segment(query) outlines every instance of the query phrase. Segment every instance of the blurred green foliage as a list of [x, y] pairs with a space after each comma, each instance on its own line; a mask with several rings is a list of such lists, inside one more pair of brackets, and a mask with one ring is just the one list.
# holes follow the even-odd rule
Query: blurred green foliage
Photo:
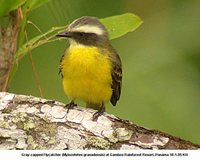
[[[44, 33], [53, 26], [60, 26], [68, 24], [78, 17], [86, 15], [102, 18], [129, 12], [135, 13], [141, 17], [144, 23], [139, 29], [120, 38], [112, 41], [112, 43], [120, 55], [123, 63], [123, 78], [122, 95], [117, 107], [112, 107], [109, 103], [107, 106], [107, 112], [125, 119], [128, 119], [146, 127], [161, 130], [192, 141], [196, 143], [200, 143], [200, 82], [200, 22], [199, 18], [200, 12], [200, 0], [151, 0], [147, 1], [133, 0], [58, 0], [54, 0], [37, 9], [30, 13], [29, 20], [36, 24]], [[62, 40], [44, 45], [34, 50], [33, 55], [34, 61], [44, 94], [45, 98], [54, 99], [67, 103], [68, 100], [63, 91], [60, 77], [58, 73], [59, 60], [65, 49], [68, 45], [68, 41]], [[10, 88], [10, 92], [39, 96], [39, 92], [31, 68], [31, 64], [27, 55], [20, 61], [17, 73], [12, 82]], [[27, 26], [29, 39], [34, 37], [40, 33], [32, 26]]]
[[9, 12], [14, 10], [18, 8], [20, 6], [24, 4], [26, 0], [0, 0], [0, 17], [5, 15], [9, 13]]
[[28, 12], [32, 10], [37, 8], [45, 3], [46, 3], [51, 0], [0, 0], [0, 17], [6, 15], [10, 12], [16, 9], [21, 6], [23, 6], [24, 10], [25, 8], [27, 13]]

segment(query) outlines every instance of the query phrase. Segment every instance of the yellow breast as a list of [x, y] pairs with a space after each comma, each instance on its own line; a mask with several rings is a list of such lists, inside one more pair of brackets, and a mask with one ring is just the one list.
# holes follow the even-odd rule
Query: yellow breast
[[100, 53], [98, 49], [95, 47], [77, 46], [79, 47], [70, 47], [64, 57], [62, 63], [63, 84], [65, 93], [72, 99], [80, 99], [86, 102], [95, 104], [99, 104], [104, 103], [110, 100], [112, 94], [111, 83], [112, 85], [111, 70], [111, 63], [109, 60], [108, 53]]

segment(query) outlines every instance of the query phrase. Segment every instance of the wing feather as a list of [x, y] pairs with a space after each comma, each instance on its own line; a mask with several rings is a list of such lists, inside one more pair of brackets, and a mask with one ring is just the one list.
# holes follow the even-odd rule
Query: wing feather
[[113, 91], [112, 93], [111, 100], [110, 100], [113, 105], [114, 106], [115, 106], [120, 97], [121, 93], [122, 81], [122, 67], [121, 60], [119, 56], [115, 50], [115, 49], [112, 48], [112, 46], [108, 48], [111, 48], [110, 53], [111, 53], [110, 56], [109, 56], [112, 63], [112, 72], [111, 70], [112, 78], [112, 83], [111, 87]]
[[59, 74], [61, 74], [62, 79], [63, 78], [62, 69], [63, 69], [62, 64], [63, 59], [65, 54], [63, 54], [60, 60], [59, 71], [58, 75]]

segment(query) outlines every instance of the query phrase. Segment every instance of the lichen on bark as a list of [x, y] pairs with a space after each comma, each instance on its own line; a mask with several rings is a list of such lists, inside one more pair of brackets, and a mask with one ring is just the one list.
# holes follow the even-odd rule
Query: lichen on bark
[[109, 114], [105, 113], [95, 121], [92, 120], [93, 115], [96, 111], [91, 109], [78, 107], [73, 108], [67, 114], [67, 108], [65, 108], [65, 104], [55, 101], [48, 100], [31, 96], [20, 95], [4, 92], [0, 92], [0, 149], [200, 149], [199, 145], [190, 142], [159, 131], [144, 128], [126, 120], [121, 119]]

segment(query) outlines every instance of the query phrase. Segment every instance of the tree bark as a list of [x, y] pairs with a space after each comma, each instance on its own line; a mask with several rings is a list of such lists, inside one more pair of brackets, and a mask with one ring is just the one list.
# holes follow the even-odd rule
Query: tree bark
[[75, 149], [133, 149], [131, 150], [140, 149], [200, 149], [200, 145], [194, 144], [190, 142], [159, 131], [148, 129], [137, 125], [129, 121], [121, 119], [109, 114], [105, 113], [95, 121], [92, 121], [92, 117], [96, 110], [86, 108], [76, 107], [67, 113], [67, 109], [64, 104], [56, 101], [48, 100], [31, 96], [20, 95], [4, 92], [0, 92], [0, 149]]
[[9, 79], [9, 75], [11, 71], [13, 64], [14, 55], [16, 51], [17, 40], [17, 36], [18, 32], [20, 19], [19, 17], [18, 10], [11, 12], [8, 17], [4, 17], [5, 20], [6, 18], [7, 24], [5, 25], [0, 24], [0, 91], [6, 91], [7, 87], [8, 79]]

